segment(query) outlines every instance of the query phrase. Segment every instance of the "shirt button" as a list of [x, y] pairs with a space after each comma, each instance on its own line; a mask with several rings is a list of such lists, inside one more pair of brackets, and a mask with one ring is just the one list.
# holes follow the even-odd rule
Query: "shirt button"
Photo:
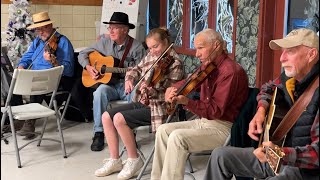
[[208, 100], [209, 100], [208, 96], [207, 99]]

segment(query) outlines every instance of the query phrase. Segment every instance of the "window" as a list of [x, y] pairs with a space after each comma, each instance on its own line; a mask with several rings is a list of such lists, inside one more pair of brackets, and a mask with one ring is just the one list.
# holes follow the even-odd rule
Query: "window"
[[193, 42], [195, 34], [206, 28], [212, 28], [221, 33], [221, 34], [227, 42], [228, 53], [232, 53], [233, 44], [234, 18], [233, 16], [234, 0], [165, 0], [161, 1], [160, 8], [160, 21], [162, 26], [166, 26], [169, 30], [171, 34], [172, 38], [178, 52], [182, 54], [190, 55], [194, 55], [194, 51]]
[[[288, 13], [287, 28], [287, 32], [286, 34], [290, 32], [291, 30], [301, 28], [306, 28], [311, 29], [318, 33], [319, 29], [319, 10], [318, 12], [319, 6], [319, 1], [317, 0], [310, 0], [306, 1], [296, 0], [290, 0], [288, 6]], [[296, 7], [300, 7], [301, 8], [296, 8]]]

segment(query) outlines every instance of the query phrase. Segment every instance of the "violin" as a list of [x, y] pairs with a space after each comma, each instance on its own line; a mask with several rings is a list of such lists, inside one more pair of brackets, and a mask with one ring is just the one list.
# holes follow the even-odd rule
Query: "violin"
[[174, 62], [174, 58], [172, 56], [168, 55], [167, 56], [162, 58], [156, 65], [153, 69], [154, 69], [153, 77], [152, 78], [149, 84], [150, 87], [155, 85], [163, 78], [167, 71], [170, 65]]
[[[201, 65], [187, 80], [179, 89], [177, 93], [177, 96], [182, 95], [186, 96], [193, 91], [199, 87], [202, 83], [208, 76], [210, 74], [211, 74], [216, 67], [213, 63], [209, 63], [204, 70], [201, 70]], [[177, 102], [173, 101], [166, 110], [168, 115], [172, 115], [174, 113], [176, 105], [176, 103]]]
[[[155, 66], [151, 68], [150, 76], [149, 77], [145, 82], [147, 86], [148, 87], [152, 87], [156, 85], [160, 80], [162, 80], [167, 71], [169, 67], [174, 61], [175, 60], [172, 56], [168, 55], [167, 55], [161, 59]], [[140, 100], [144, 100], [145, 104], [145, 105], [149, 105], [148, 89], [146, 87], [144, 90], [144, 93], [141, 94], [141, 96]]]
[[56, 30], [50, 37], [47, 41], [46, 45], [45, 46], [45, 51], [47, 51], [50, 55], [50, 60], [51, 64], [55, 67], [58, 66], [58, 63], [55, 55], [54, 55], [57, 49], [58, 45], [57, 42], [58, 44], [58, 38], [55, 34]]

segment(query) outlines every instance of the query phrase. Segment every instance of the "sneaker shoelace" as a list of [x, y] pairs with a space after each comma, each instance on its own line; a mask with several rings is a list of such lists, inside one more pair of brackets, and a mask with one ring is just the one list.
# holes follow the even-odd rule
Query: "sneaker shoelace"
[[111, 158], [107, 159], [104, 159], [103, 162], [104, 163], [103, 168], [105, 169], [109, 168], [113, 165], [114, 165], [117, 160], [113, 159], [109, 159]]
[[127, 173], [132, 171], [134, 167], [133, 165], [134, 161], [134, 160], [129, 159], [131, 160], [128, 159], [123, 162], [124, 167], [123, 168], [124, 172], [128, 172]]

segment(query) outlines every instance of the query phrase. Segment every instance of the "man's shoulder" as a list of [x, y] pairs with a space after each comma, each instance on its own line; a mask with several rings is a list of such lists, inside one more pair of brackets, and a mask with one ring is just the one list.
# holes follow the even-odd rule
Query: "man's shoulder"
[[133, 38], [133, 41], [132, 46], [137, 48], [141, 48], [142, 49], [143, 48], [144, 49], [142, 42], [141, 42], [138, 40]]
[[244, 71], [245, 73], [245, 71], [242, 66], [242, 65], [237, 62], [238, 61], [233, 60], [228, 57], [221, 63], [221, 66], [217, 67], [222, 70], [224, 71], [222, 72], [234, 74], [237, 73]]

